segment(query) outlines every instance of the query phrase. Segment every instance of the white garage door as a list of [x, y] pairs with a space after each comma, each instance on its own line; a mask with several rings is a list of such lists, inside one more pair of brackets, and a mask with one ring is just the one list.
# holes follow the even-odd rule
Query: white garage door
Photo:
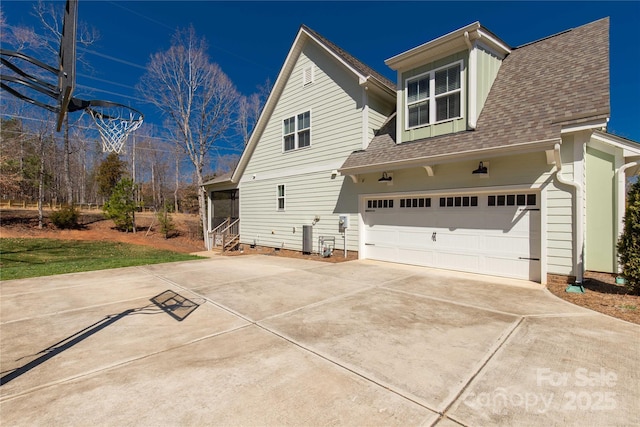
[[538, 193], [497, 193], [490, 194], [403, 196], [389, 196], [365, 199], [364, 258], [402, 263], [540, 281], [540, 214]]

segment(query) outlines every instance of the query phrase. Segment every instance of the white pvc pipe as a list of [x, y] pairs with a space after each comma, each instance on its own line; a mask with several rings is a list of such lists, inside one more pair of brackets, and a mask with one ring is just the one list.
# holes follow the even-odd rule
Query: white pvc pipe
[[584, 239], [583, 224], [584, 220], [583, 216], [584, 206], [584, 202], [582, 189], [582, 185], [578, 182], [566, 179], [562, 174], [562, 162], [560, 152], [560, 144], [556, 143], [554, 146], [554, 154], [556, 169], [556, 179], [561, 183], [575, 188], [575, 196], [576, 200], [575, 207], [576, 237], [575, 239], [576, 243], [574, 264], [576, 272], [576, 283], [580, 285], [583, 281], [584, 269]]

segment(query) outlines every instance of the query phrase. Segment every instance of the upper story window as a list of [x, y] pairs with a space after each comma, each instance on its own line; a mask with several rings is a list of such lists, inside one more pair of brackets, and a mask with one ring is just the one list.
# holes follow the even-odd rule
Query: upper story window
[[422, 74], [416, 77], [406, 80], [406, 128], [412, 128], [431, 124], [461, 117], [462, 109], [462, 62], [460, 61], [454, 64]]
[[310, 123], [310, 111], [308, 111], [303, 113], [284, 119], [283, 124], [283, 144], [284, 151], [289, 151], [309, 146], [311, 141], [310, 136], [310, 132], [311, 128]]

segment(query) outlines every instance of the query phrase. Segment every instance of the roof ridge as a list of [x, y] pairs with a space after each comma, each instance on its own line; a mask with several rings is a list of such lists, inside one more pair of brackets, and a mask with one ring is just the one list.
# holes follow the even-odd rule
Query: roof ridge
[[512, 48], [514, 49], [518, 49], [526, 47], [530, 45], [534, 44], [553, 38], [573, 31], [596, 23], [603, 20], [608, 20], [610, 17], [606, 17], [593, 21], [589, 22], [585, 24], [575, 27], [567, 29], [551, 35], [549, 35], [539, 39], [525, 43], [519, 46]]

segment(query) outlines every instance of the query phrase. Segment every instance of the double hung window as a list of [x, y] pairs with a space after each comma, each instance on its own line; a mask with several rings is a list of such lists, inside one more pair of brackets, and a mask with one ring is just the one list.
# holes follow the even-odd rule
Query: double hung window
[[285, 209], [285, 185], [283, 184], [277, 186], [277, 210], [280, 211], [284, 211]]
[[406, 128], [412, 128], [419, 127], [461, 117], [462, 113], [462, 62], [458, 62], [453, 65], [430, 71], [413, 78], [406, 80]]
[[311, 126], [310, 111], [306, 111], [306, 112], [284, 119], [283, 124], [283, 151], [289, 151], [310, 146], [311, 142]]

